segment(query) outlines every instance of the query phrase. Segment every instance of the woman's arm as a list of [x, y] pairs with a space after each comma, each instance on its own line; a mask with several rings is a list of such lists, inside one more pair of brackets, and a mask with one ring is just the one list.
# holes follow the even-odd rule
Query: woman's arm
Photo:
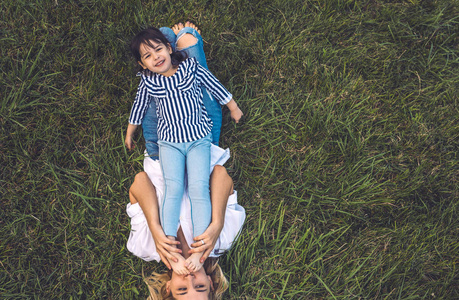
[[160, 223], [158, 201], [155, 188], [148, 176], [146, 172], [141, 172], [136, 175], [133, 183], [130, 188], [129, 193], [131, 204], [139, 203], [147, 221], [148, 226], [152, 234], [156, 246], [156, 250], [160, 256], [161, 259], [168, 268], [172, 268], [168, 262], [168, 259], [175, 262], [178, 260], [169, 253], [174, 252], [181, 253], [181, 250], [172, 245], [179, 245], [179, 242], [168, 239], [165, 235]]
[[[210, 188], [212, 208], [212, 219], [211, 223], [204, 233], [194, 238], [196, 242], [191, 245], [194, 248], [190, 250], [189, 253], [201, 252], [205, 251], [201, 259], [201, 264], [205, 261], [215, 246], [217, 240], [222, 230], [224, 223], [226, 209], [229, 196], [233, 193], [233, 182], [231, 178], [224, 167], [219, 165], [216, 165], [213, 170], [210, 180]], [[201, 240], [205, 241], [203, 246]]]

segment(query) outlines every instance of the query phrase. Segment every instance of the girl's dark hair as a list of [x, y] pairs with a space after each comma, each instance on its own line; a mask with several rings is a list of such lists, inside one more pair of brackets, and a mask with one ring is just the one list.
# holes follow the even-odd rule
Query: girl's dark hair
[[[151, 42], [152, 41], [157, 43], [161, 43], [167, 46], [171, 47], [170, 43], [160, 30], [154, 27], [150, 27], [141, 31], [135, 36], [131, 42], [130, 47], [131, 52], [134, 57], [137, 61], [141, 61], [140, 48], [141, 45], [144, 44], [154, 48]], [[178, 66], [181, 62], [187, 58], [187, 56], [185, 52], [178, 51], [174, 51], [171, 55], [172, 66]]]

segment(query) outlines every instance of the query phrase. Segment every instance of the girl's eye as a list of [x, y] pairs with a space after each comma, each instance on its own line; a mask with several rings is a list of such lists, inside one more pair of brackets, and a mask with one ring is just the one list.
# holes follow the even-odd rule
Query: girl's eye
[[155, 50], [160, 51], [163, 49], [160, 47], [159, 47]]
[[194, 288], [199, 289], [206, 287], [203, 285], [198, 285]]

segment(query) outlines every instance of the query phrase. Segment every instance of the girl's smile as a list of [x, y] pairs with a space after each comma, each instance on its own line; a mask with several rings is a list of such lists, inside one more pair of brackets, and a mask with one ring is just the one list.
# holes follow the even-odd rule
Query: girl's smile
[[150, 40], [149, 45], [145, 44], [142, 44], [139, 50], [140, 50], [141, 61], [138, 63], [145, 69], [147, 69], [155, 73], [160, 74], [167, 77], [174, 75], [177, 69], [177, 67], [172, 66], [171, 56], [172, 50], [170, 46]]

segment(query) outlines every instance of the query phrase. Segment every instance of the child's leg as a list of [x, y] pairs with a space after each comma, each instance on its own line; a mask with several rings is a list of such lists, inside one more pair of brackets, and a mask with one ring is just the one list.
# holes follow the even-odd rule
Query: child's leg
[[[203, 233], [209, 225], [211, 220], [211, 206], [209, 189], [210, 167], [210, 145], [211, 143], [210, 134], [205, 137], [193, 143], [191, 147], [188, 149], [186, 161], [187, 167], [188, 188], [189, 196], [191, 203], [193, 230], [193, 235], [194, 237]], [[188, 269], [193, 272], [199, 270], [203, 265], [199, 262], [204, 252], [193, 253], [186, 261]]]
[[194, 142], [192, 144], [187, 151], [186, 165], [188, 184], [188, 192], [191, 203], [192, 212], [193, 236], [201, 235], [207, 228], [210, 223], [211, 217], [211, 207], [209, 187], [210, 169], [210, 134], [205, 137]]
[[183, 151], [179, 148], [181, 144], [169, 143], [162, 140], [158, 141], [160, 154], [160, 163], [165, 183], [164, 199], [161, 208], [161, 223], [165, 234], [168, 236], [177, 237], [176, 236], [180, 214], [181, 202], [183, 196], [185, 183], [184, 181], [185, 167], [185, 156]]
[[[189, 57], [194, 57], [204, 67], [208, 69], [206, 58], [203, 47], [203, 40], [196, 27], [194, 24], [187, 22], [183, 28], [183, 25], [174, 27], [175, 30], [179, 29], [176, 40], [177, 49], [186, 52]], [[218, 145], [222, 122], [222, 112], [221, 105], [215, 100], [211, 96], [203, 86], [202, 90], [203, 94], [203, 101], [207, 112], [213, 123], [212, 132], [212, 143], [218, 146]], [[189, 34], [195, 38], [185, 40], [185, 36]]]

